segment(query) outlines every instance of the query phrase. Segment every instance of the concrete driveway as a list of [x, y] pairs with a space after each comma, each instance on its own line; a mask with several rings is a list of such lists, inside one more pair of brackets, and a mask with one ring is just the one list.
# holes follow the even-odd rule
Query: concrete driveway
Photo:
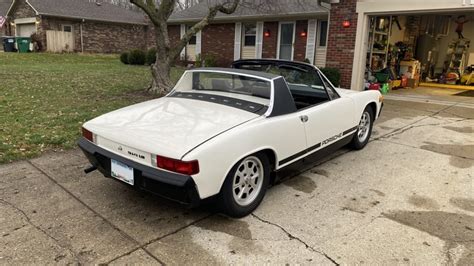
[[212, 206], [190, 209], [147, 194], [137, 192], [118, 182], [103, 177], [97, 172], [87, 175], [82, 171], [88, 164], [78, 150], [62, 153], [50, 153], [39, 158], [0, 166], [0, 264], [100, 263], [123, 264], [129, 263], [150, 264], [264, 264], [425, 264], [474, 264], [474, 105], [458, 101], [432, 104], [427, 101], [396, 100], [386, 100], [383, 116], [375, 127], [372, 142], [362, 151], [341, 150], [325, 161], [309, 165], [308, 170], [269, 189], [262, 205], [252, 215], [237, 221], [214, 213]]

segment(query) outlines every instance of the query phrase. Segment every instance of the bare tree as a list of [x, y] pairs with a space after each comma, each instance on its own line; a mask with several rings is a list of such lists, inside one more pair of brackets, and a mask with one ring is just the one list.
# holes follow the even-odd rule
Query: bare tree
[[177, 8], [181, 9], [179, 10], [184, 10], [189, 8], [195, 5], [200, 3], [200, 0], [178, 0], [177, 3]]
[[147, 14], [154, 27], [155, 42], [157, 50], [156, 57], [156, 63], [152, 65], [152, 71], [153, 81], [149, 90], [154, 93], [160, 94], [164, 94], [170, 91], [173, 85], [170, 78], [171, 64], [179, 58], [181, 52], [192, 37], [208, 25], [216, 16], [220, 12], [227, 14], [234, 13], [241, 0], [232, 0], [216, 1], [215, 4], [209, 5], [209, 9], [206, 15], [198, 22], [193, 25], [184, 35], [177, 44], [171, 44], [168, 31], [167, 22], [169, 18], [175, 9], [178, 0], [161, 0], [159, 4], [156, 4], [155, 0], [130, 0], [130, 2], [136, 5]]

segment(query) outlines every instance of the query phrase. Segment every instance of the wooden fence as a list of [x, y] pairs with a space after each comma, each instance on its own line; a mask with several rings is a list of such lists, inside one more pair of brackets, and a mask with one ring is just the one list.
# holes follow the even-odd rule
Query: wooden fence
[[47, 32], [46, 30], [47, 47], [47, 51], [52, 52], [72, 52], [74, 49], [74, 40], [73, 33], [69, 32], [58, 31], [48, 30]]

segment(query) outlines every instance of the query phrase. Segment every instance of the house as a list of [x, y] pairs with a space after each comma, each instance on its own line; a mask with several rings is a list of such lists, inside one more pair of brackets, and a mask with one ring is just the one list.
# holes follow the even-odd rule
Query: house
[[[255, 1], [252, 6], [241, 5], [234, 14], [227, 15], [219, 13], [214, 22], [193, 38], [182, 53], [182, 58], [194, 60], [198, 54], [202, 56], [213, 55], [220, 65], [228, 65], [233, 60], [244, 58], [275, 58], [302, 61], [306, 60], [319, 67], [331, 67], [339, 69], [341, 74], [341, 87], [357, 90], [364, 90], [365, 76], [386, 68], [394, 69], [395, 76], [405, 74], [409, 69], [413, 69], [413, 82], [436, 80], [446, 72], [452, 72], [455, 79], [453, 83], [461, 81], [465, 66], [474, 65], [474, 19], [474, 0], [431, 0], [428, 5], [426, 0], [328, 0], [324, 1], [296, 0], [273, 0], [271, 1]], [[189, 26], [196, 22], [207, 13], [208, 7], [205, 2], [186, 10], [173, 14], [169, 20], [171, 40], [176, 40], [185, 33]], [[396, 58], [401, 53], [395, 53], [400, 43], [408, 50], [401, 60]], [[463, 35], [458, 35], [459, 29], [463, 29]], [[264, 5], [271, 2], [271, 6]]]
[[[233, 14], [218, 13], [213, 22], [196, 35], [182, 52], [182, 58], [194, 61], [199, 54], [203, 57], [211, 55], [215, 57], [219, 65], [228, 66], [233, 60], [251, 58], [275, 58], [302, 61], [306, 60], [323, 68], [326, 64], [329, 5], [319, 5], [317, 0], [275, 0], [273, 1], [257, 1], [251, 4], [243, 2]], [[209, 8], [207, 0], [184, 11], [174, 13], [168, 20], [170, 39], [176, 41], [183, 35], [189, 27], [200, 20], [208, 13]]]
[[[0, 0], [0, 19], [5, 18], [6, 18], [7, 12], [11, 4], [11, 0]], [[3, 36], [5, 36], [7, 33], [7, 29], [9, 25], [6, 21], [2, 27], [0, 27], [0, 37]]]
[[99, 1], [81, 0], [13, 0], [8, 9], [7, 14], [10, 29], [8, 34], [21, 37], [30, 37], [34, 32], [38, 35], [44, 51], [59, 51], [64, 50], [86, 52], [116, 53], [135, 48], [148, 48], [149, 33], [148, 24], [143, 13], [134, 11]]

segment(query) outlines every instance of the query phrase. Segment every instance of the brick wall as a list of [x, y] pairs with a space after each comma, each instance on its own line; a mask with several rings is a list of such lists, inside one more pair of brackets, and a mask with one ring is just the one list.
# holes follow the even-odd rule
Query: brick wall
[[125, 24], [119, 24], [95, 22], [86, 21], [83, 25], [83, 32], [84, 52], [90, 52], [113, 53], [118, 53], [132, 49], [146, 49], [146, 30], [145, 26]]
[[233, 62], [234, 56], [234, 47], [235, 23], [226, 23], [224, 24], [212, 24], [206, 27], [202, 32], [201, 52], [203, 57], [208, 55], [212, 55], [216, 58], [218, 66], [227, 67]]
[[181, 32], [180, 25], [172, 25], [168, 26], [168, 33], [170, 41], [170, 43], [172, 47], [179, 42], [181, 36]]
[[308, 32], [307, 31], [308, 22], [309, 21], [306, 20], [302, 21], [297, 21], [296, 24], [295, 40], [294, 45], [294, 58], [293, 56], [294, 61], [304, 61], [306, 53], [306, 51], [307, 37], [302, 37], [300, 34], [304, 31]]
[[[357, 0], [344, 0], [337, 4], [331, 4], [331, 13], [329, 25], [329, 32], [327, 50], [327, 60], [326, 67], [334, 67], [340, 69], [341, 73], [341, 87], [349, 89], [351, 85], [352, 68], [356, 35], [357, 21], [356, 6]], [[343, 28], [342, 23], [347, 18], [349, 18], [351, 22], [351, 26], [348, 28]]]
[[270, 36], [268, 37], [263, 37], [262, 58], [276, 58], [277, 56], [277, 49], [278, 39], [277, 41], [278, 35], [278, 22], [264, 22], [264, 32], [268, 30], [270, 31]]
[[87, 21], [83, 23], [78, 20], [74, 20], [60, 19], [52, 17], [42, 17], [40, 24], [38, 26], [38, 32], [43, 40], [44, 49], [45, 51], [47, 46], [46, 37], [46, 30], [62, 31], [62, 25], [73, 25], [74, 47], [74, 51], [79, 52], [81, 51], [81, 23], [83, 38], [84, 52], [113, 53], [118, 53], [132, 49], [145, 49], [147, 46], [146, 38], [147, 30], [145, 26], [140, 25], [122, 24]]

